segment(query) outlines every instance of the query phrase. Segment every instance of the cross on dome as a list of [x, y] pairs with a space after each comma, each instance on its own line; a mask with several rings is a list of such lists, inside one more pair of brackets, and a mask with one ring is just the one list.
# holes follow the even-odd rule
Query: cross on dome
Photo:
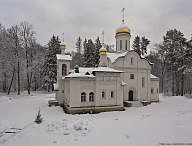
[[63, 34], [63, 40], [62, 40], [64, 44], [64, 32]]
[[105, 34], [104, 30], [102, 33], [103, 39], [102, 45], [104, 45], [104, 32]]

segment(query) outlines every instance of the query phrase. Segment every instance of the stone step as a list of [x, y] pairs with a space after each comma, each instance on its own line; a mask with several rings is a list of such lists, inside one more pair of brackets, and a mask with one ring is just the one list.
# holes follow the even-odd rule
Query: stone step
[[142, 101], [131, 101], [132, 103], [132, 107], [142, 107], [144, 105], [140, 102]]

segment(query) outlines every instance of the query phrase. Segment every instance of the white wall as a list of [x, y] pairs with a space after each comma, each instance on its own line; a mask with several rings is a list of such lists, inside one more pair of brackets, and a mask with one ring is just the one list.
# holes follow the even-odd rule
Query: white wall
[[[151, 83], [150, 96], [151, 101], [159, 101], [159, 81], [157, 78], [156, 80], [152, 79], [151, 78], [150, 85]], [[153, 93], [151, 93], [151, 89], [153, 89]]]
[[[120, 70], [125, 71], [121, 75], [122, 80], [127, 83], [127, 85], [123, 87], [123, 99], [126, 101], [130, 99], [128, 99], [129, 91], [132, 90], [133, 92], [133, 100], [150, 100], [150, 79], [151, 67], [146, 59], [141, 59], [137, 52], [131, 51], [132, 52], [128, 52], [124, 58], [122, 57], [117, 59], [113, 64], [109, 63], [107, 64], [111, 66], [110, 67]], [[145, 85], [146, 86], [142, 87], [142, 77], [146, 78], [145, 79]], [[130, 79], [130, 74], [134, 74], [134, 79]], [[132, 59], [132, 65], [131, 62], [131, 57]]]
[[[130, 49], [130, 38], [131, 36], [130, 35], [125, 33], [126, 34], [117, 34], [116, 37], [116, 51], [119, 52], [123, 52], [131, 50]], [[120, 50], [120, 40], [122, 40], [122, 50]], [[125, 50], [126, 41], [127, 39], [127, 50]]]

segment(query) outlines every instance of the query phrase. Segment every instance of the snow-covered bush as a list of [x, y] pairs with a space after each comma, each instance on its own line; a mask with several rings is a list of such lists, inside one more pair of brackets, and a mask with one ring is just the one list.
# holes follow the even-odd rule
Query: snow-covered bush
[[83, 122], [82, 124], [82, 122], [78, 122], [74, 124], [73, 125], [74, 129], [77, 131], [83, 130], [82, 129]]

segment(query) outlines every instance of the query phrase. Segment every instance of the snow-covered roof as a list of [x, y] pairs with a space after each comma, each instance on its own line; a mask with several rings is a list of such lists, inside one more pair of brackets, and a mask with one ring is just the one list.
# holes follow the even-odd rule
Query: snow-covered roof
[[75, 73], [75, 72], [74, 68], [71, 72], [72, 73], [68, 75], [62, 78], [62, 79], [67, 78], [95, 78], [95, 77], [92, 73], [93, 68], [91, 68], [79, 67], [79, 73]]
[[158, 80], [160, 79], [152, 74], [150, 74], [150, 79], [153, 80]]
[[95, 68], [80, 67], [79, 68], [79, 72], [83, 73], [87, 73], [87, 72], [91, 74], [93, 69]]
[[99, 67], [95, 68], [91, 71], [94, 72], [113, 72], [120, 73], [124, 71], [117, 70], [107, 67]]
[[120, 54], [114, 53], [106, 53], [108, 58], [111, 60], [111, 63], [114, 63], [116, 60], [117, 59], [120, 57], [125, 57], [127, 53], [128, 52], [125, 52]]
[[78, 73], [72, 72], [74, 73], [72, 73], [67, 76], [66, 76], [63, 78], [61, 79], [68, 78], [94, 78], [96, 77], [92, 74]]
[[152, 74], [150, 74], [150, 78], [159, 78], [157, 77]]
[[[112, 64], [119, 58], [121, 57], [125, 57], [127, 53], [131, 52], [135, 52], [138, 53], [136, 51], [132, 50], [122, 53], [106, 53], [108, 58], [110, 59]], [[141, 59], [146, 59], [144, 60], [148, 61], [149, 64], [152, 65], [154, 64], [152, 63], [147, 59], [143, 56], [141, 56], [138, 54], [139, 55]]]
[[71, 56], [70, 55], [66, 55], [56, 54], [57, 59], [60, 60], [72, 60]]
[[79, 73], [75, 73], [75, 70], [72, 70], [71, 74], [68, 75], [63, 77], [62, 79], [69, 78], [95, 78], [95, 76], [91, 73], [96, 72], [108, 72], [119, 73], [123, 72], [123, 71], [112, 69], [113, 68], [104, 67], [90, 68], [80, 67], [79, 69]]

